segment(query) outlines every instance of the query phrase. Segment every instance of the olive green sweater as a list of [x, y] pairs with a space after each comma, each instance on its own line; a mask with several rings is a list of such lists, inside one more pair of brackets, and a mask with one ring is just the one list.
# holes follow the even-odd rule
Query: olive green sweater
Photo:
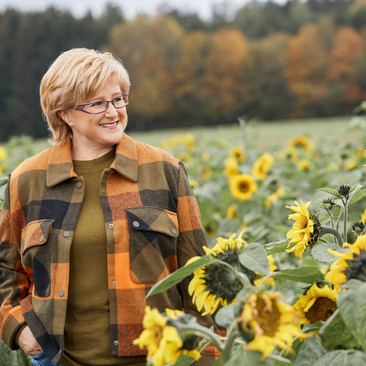
[[[75, 173], [83, 177], [85, 193], [71, 248], [69, 293], [65, 329], [65, 350], [61, 362], [63, 366], [96, 365], [123, 365], [133, 363], [131, 357], [121, 359], [110, 355], [109, 307], [107, 278], [107, 247], [104, 217], [100, 200], [99, 188], [101, 176], [104, 170], [112, 164], [115, 154], [114, 150], [101, 157], [90, 161], [73, 161]], [[132, 359], [143, 361], [145, 357], [133, 357]]]

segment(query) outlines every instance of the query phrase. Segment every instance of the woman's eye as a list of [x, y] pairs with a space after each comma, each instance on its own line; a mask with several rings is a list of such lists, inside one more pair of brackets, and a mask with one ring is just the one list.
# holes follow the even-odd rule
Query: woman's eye
[[117, 96], [114, 100], [114, 102], [118, 102], [122, 101], [122, 96], [118, 97]]
[[101, 106], [103, 102], [99, 101], [97, 101], [95, 102], [90, 104], [91, 107], [97, 107]]

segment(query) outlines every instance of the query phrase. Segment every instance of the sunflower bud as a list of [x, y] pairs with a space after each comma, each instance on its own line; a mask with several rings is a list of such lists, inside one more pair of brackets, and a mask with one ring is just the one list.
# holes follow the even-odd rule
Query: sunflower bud
[[353, 231], [358, 235], [362, 235], [365, 229], [365, 224], [361, 221], [354, 223], [352, 226]]
[[331, 212], [336, 204], [335, 203], [332, 199], [328, 198], [329, 199], [324, 199], [322, 203], [323, 208], [329, 212]]
[[340, 185], [338, 189], [338, 193], [343, 196], [347, 199], [348, 199], [351, 187], [349, 185], [345, 184], [346, 185]]

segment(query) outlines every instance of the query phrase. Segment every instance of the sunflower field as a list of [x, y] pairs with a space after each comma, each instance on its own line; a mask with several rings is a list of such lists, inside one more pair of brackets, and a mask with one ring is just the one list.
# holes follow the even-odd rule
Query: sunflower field
[[[318, 136], [315, 132], [294, 136], [279, 147], [259, 149], [257, 140], [252, 137], [250, 122], [240, 121], [242, 139], [234, 144], [221, 135], [217, 139], [203, 143], [189, 132], [163, 140], [160, 147], [170, 152], [185, 164], [193, 190], [200, 206], [202, 223], [209, 241], [204, 256], [192, 258], [185, 266], [155, 285], [147, 296], [163, 291], [192, 275], [189, 290], [198, 309], [214, 318], [219, 331], [202, 327], [193, 316], [168, 308], [163, 314], [147, 306], [144, 321], [144, 330], [134, 343], [148, 351], [147, 364], [155, 366], [172, 365], [187, 366], [200, 358], [205, 347], [214, 346], [216, 350], [215, 366], [259, 365], [272, 366], [311, 366], [366, 365], [366, 266], [366, 188], [364, 184], [366, 173], [366, 120], [362, 117], [355, 117], [349, 121], [348, 129], [355, 131], [357, 138], [341, 142], [329, 135]], [[0, 210], [8, 173], [25, 158], [37, 152], [36, 145], [29, 137], [14, 137], [0, 149]], [[22, 364], [24, 356], [19, 352], [11, 352], [0, 340], [0, 366]], [[12, 363], [2, 363], [5, 356]]]

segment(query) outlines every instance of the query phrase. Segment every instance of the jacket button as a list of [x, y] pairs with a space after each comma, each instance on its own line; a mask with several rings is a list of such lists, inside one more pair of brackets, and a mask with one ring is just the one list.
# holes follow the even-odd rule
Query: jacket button
[[78, 181], [76, 185], [76, 186], [79, 190], [82, 186], [83, 185], [81, 181]]
[[141, 224], [137, 221], [133, 221], [132, 225], [136, 228], [138, 228], [140, 225]]
[[59, 292], [59, 296], [62, 297], [63, 297], [65, 293], [64, 294], [64, 290], [60, 290]]
[[115, 227], [114, 226], [113, 223], [110, 223], [109, 226], [111, 228]]
[[114, 285], [118, 284], [117, 283], [115, 280], [111, 283]]
[[43, 242], [45, 238], [45, 237], [44, 235], [40, 236], [39, 241], [39, 242]]
[[63, 234], [64, 237], [66, 238], [70, 237], [71, 233], [69, 231], [65, 231]]
[[116, 347], [118, 345], [118, 341], [117, 340], [113, 340], [115, 341], [113, 342]]
[[175, 235], [177, 234], [177, 230], [174, 228], [172, 228], [171, 231], [172, 234]]

